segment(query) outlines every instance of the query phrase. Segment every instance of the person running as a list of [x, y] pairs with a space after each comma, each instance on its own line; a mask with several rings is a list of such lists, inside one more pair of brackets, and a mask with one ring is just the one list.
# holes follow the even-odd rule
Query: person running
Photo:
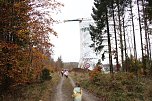
[[67, 69], [64, 73], [65, 77], [68, 78], [69, 73]]
[[64, 71], [63, 69], [61, 72], [62, 77], [63, 77]]
[[82, 90], [79, 83], [76, 83], [76, 86], [74, 87], [72, 96], [74, 100], [75, 101], [82, 101]]

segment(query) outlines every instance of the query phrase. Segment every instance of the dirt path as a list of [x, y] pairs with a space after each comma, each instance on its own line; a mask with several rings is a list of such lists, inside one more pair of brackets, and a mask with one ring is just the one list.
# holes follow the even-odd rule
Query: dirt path
[[62, 97], [63, 99], [62, 95], [63, 97], [62, 92], [63, 79], [64, 80], [62, 77], [61, 79], [58, 85], [57, 84], [56, 92], [54, 94], [55, 98], [54, 96], [54, 101], [62, 101]]
[[[102, 101], [98, 99], [100, 98], [98, 98], [92, 94], [88, 92], [84, 89], [83, 90], [83, 97], [82, 95], [83, 101]], [[69, 78], [71, 83], [74, 88], [75, 84], [72, 78], [70, 76]]]
[[[51, 101], [73, 101], [72, 96], [71, 98], [73, 88], [75, 85], [75, 84], [72, 78], [70, 76], [69, 78], [61, 77], [59, 84], [57, 86], [55, 92], [54, 90], [54, 95]], [[82, 96], [83, 100], [81, 101], [102, 101], [100, 100], [96, 97], [90, 93], [83, 89], [83, 98]]]

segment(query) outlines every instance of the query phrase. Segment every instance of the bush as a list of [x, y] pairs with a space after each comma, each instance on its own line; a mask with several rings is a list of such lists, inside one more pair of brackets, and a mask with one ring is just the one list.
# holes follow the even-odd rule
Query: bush
[[0, 93], [2, 90], [2, 92], [9, 89], [9, 88], [14, 82], [14, 80], [10, 77], [6, 75], [5, 74], [2, 78], [2, 81], [0, 83]]
[[50, 74], [50, 71], [49, 70], [45, 68], [45, 69], [42, 70], [41, 80], [43, 81], [46, 80], [51, 80], [52, 78]]

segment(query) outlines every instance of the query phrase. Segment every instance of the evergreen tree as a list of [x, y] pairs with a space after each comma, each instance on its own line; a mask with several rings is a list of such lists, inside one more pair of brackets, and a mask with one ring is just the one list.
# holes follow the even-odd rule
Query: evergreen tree
[[104, 46], [103, 44], [105, 33], [106, 35], [106, 30], [105, 28], [106, 24], [105, 26], [106, 21], [105, 18], [106, 20], [105, 12], [106, 8], [104, 4], [104, 2], [106, 2], [106, 0], [104, 1], [100, 0], [94, 0], [94, 7], [92, 9], [93, 13], [91, 15], [94, 21], [95, 25], [90, 25], [90, 32], [91, 38], [93, 42], [94, 43], [90, 46], [94, 47], [95, 51], [100, 53], [102, 50]]
[[56, 62], [56, 69], [59, 70], [63, 68], [63, 63], [61, 55], [60, 58], [59, 56]]
[[107, 41], [108, 39], [108, 44], [109, 60], [110, 68], [110, 72], [113, 73], [112, 57], [111, 49], [111, 45], [110, 36], [111, 36], [109, 30], [109, 5], [108, 5], [111, 0], [94, 0], [94, 6], [92, 10], [94, 12], [91, 15], [93, 19], [95, 24], [90, 26], [90, 32], [91, 38], [94, 43], [92, 45], [95, 49], [95, 51], [100, 53], [102, 50], [104, 46], [103, 41], [104, 43], [105, 38], [104, 40], [104, 36], [108, 36], [106, 38]]

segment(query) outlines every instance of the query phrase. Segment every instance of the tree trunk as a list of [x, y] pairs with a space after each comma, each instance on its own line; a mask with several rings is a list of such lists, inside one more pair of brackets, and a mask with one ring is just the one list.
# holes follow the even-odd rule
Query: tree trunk
[[[145, 2], [146, 1], [142, 0], [142, 4], [143, 14], [143, 18], [144, 22], [143, 20], [144, 24], [145, 36], [145, 43], [146, 41], [145, 45], [146, 43], [145, 48], [145, 56], [143, 56], [147, 59], [144, 59], [143, 63], [144, 61], [144, 66], [143, 70], [144, 68], [143, 72], [144, 70], [144, 75], [146, 75], [146, 69], [149, 64], [148, 65], [149, 57], [149, 51], [148, 38], [148, 29], [146, 16], [145, 9]], [[146, 53], [147, 53], [147, 54], [146, 55]]]
[[140, 11], [139, 4], [139, 0], [137, 0], [138, 12], [139, 23], [140, 33], [141, 46], [142, 56], [142, 66], [144, 62], [143, 63], [144, 59], [143, 60], [144, 56], [143, 45], [143, 43], [142, 30], [141, 23]]
[[112, 14], [114, 26], [114, 30], [115, 38], [115, 44], [116, 48], [115, 46], [116, 52], [115, 51], [116, 62], [116, 66], [117, 66], [119, 62], [118, 61], [118, 51], [117, 40], [116, 27], [115, 18], [114, 11], [114, 7], [112, 2]]
[[[112, 59], [111, 46], [110, 35], [109, 28], [108, 15], [108, 11], [106, 11], [106, 19], [107, 29], [108, 43], [109, 57], [110, 71], [111, 74], [113, 74], [113, 68]], [[108, 9], [107, 8], [107, 10], [108, 10]]]
[[130, 2], [130, 8], [131, 14], [132, 28], [133, 34], [134, 48], [134, 52], [135, 64], [135, 68], [134, 66], [135, 70], [136, 76], [137, 74], [137, 69], [138, 71], [137, 62], [137, 55], [136, 44], [135, 31], [134, 21], [132, 9], [132, 2]]
[[124, 58], [123, 49], [123, 45], [122, 34], [122, 30], [121, 26], [122, 28], [121, 21], [120, 15], [121, 17], [120, 13], [120, 9], [119, 2], [121, 1], [118, 0], [117, 4], [118, 10], [118, 15], [119, 25], [120, 39], [120, 43], [121, 55], [122, 69], [124, 72], [124, 65], [123, 67]]
[[130, 6], [131, 14], [132, 26], [133, 35], [134, 45], [134, 58], [137, 59], [137, 55], [136, 44], [135, 31], [134, 21], [132, 9], [132, 5], [130, 1]]
[[127, 53], [127, 49], [126, 46], [127, 48], [126, 43], [125, 39], [126, 41], [126, 36], [125, 29], [124, 16], [123, 18], [123, 26], [124, 38], [124, 45], [125, 57], [124, 70], [127, 71], [127, 55], [128, 57]]
[[149, 52], [148, 39], [148, 33], [147, 35], [148, 31], [147, 21], [146, 17], [145, 8], [144, 4], [145, 6], [145, 2], [146, 1], [142, 0], [142, 4], [143, 12], [143, 16], [145, 29], [145, 37], [146, 47], [147, 57], [149, 60]]

